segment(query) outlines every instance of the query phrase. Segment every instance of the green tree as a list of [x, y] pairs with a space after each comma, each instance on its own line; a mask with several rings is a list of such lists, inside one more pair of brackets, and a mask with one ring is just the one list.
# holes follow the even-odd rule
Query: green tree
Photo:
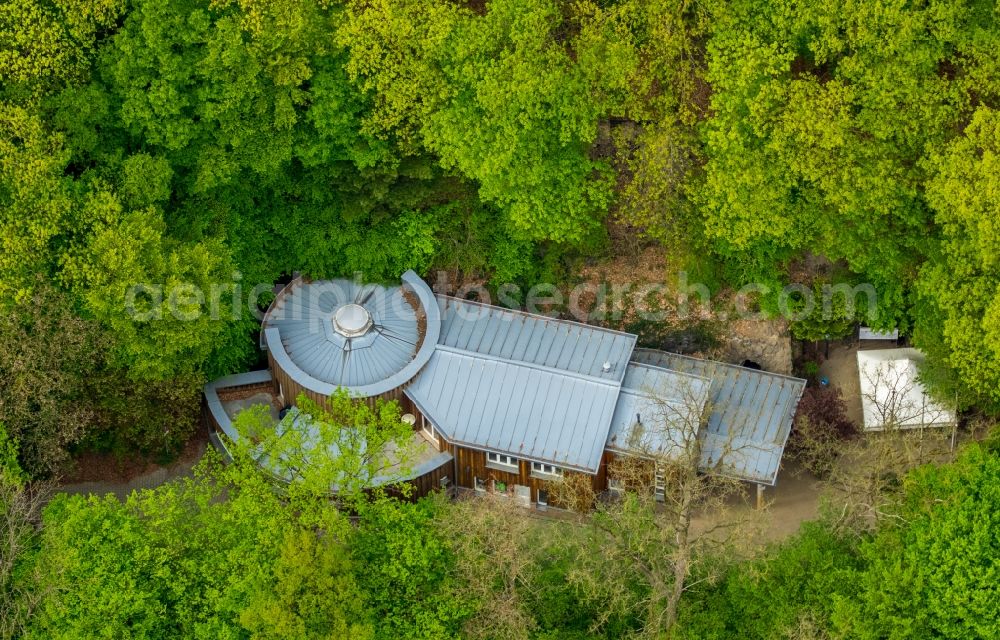
[[67, 297], [44, 285], [35, 289], [30, 299], [0, 316], [0, 394], [5, 398], [0, 408], [0, 422], [9, 425], [8, 432], [20, 451], [19, 458], [25, 469], [32, 476], [43, 476], [59, 471], [69, 459], [69, 450], [100, 428], [99, 405], [94, 399], [99, 396], [103, 352], [110, 342], [95, 324], [77, 317], [70, 306]]
[[67, 470], [73, 450], [95, 448], [123, 453], [169, 454], [185, 443], [195, 427], [199, 380], [190, 378], [173, 378], [151, 382], [130, 381], [126, 372], [112, 364], [115, 340], [97, 321], [79, 316], [71, 297], [39, 279], [29, 297], [0, 316], [0, 394], [5, 399], [0, 406], [0, 418], [19, 447], [19, 462], [33, 479], [51, 476]]
[[123, 10], [125, 3], [121, 0], [56, 0], [48, 3], [37, 0], [12, 0], [0, 6], [0, 100], [4, 97], [30, 101], [69, 84], [81, 81], [89, 74], [91, 61], [101, 33], [113, 26]]
[[732, 638], [761, 639], [827, 637], [838, 598], [852, 598], [857, 570], [862, 566], [855, 538], [839, 534], [822, 522], [805, 523], [796, 537], [769, 548], [758, 557], [731, 567], [717, 584], [709, 583], [694, 591], [680, 613], [681, 638]]
[[179, 480], [131, 496], [123, 504], [111, 495], [103, 498], [59, 495], [45, 510], [35, 591], [44, 595], [26, 638], [61, 638], [128, 637], [141, 638], [249, 638], [290, 637], [311, 638], [368, 637], [370, 624], [363, 606], [364, 597], [356, 588], [343, 536], [350, 530], [347, 520], [326, 504], [321, 531], [301, 519], [301, 505], [283, 498], [252, 460], [237, 460], [233, 465], [224, 466], [211, 454], [192, 478]]
[[1000, 630], [1000, 600], [997, 559], [1000, 555], [1000, 459], [974, 444], [965, 450], [954, 464], [928, 465], [912, 473], [905, 481], [905, 499], [900, 506], [898, 523], [885, 526], [873, 540], [861, 548], [867, 565], [858, 582], [860, 592], [856, 603], [845, 603], [838, 613], [837, 622], [841, 632], [849, 637], [866, 638], [896, 638], [931, 637], [964, 639], [996, 637]]
[[348, 553], [341, 542], [309, 531], [300, 530], [286, 533], [280, 543], [280, 550], [271, 579], [252, 595], [252, 599], [240, 617], [241, 623], [251, 631], [255, 640], [273, 639], [277, 640], [338, 639], [364, 640], [373, 637], [370, 615], [365, 598], [355, 582]]
[[454, 638], [473, 609], [468, 596], [458, 589], [451, 575], [452, 559], [448, 543], [434, 525], [434, 519], [450, 507], [446, 499], [429, 498], [413, 503], [382, 497], [360, 507], [358, 526], [351, 539], [353, 565], [357, 571], [357, 580], [367, 595], [376, 625], [378, 638]]
[[[321, 405], [301, 393], [295, 402], [295, 409], [277, 422], [266, 405], [257, 405], [239, 413], [234, 420], [234, 426], [243, 438], [233, 445], [243, 458], [261, 461], [265, 472], [287, 484], [289, 495], [298, 501], [326, 500], [334, 493], [343, 504], [350, 505], [364, 501], [366, 492], [377, 487], [390, 486], [409, 474], [416, 457], [412, 427], [402, 421], [399, 404], [378, 399], [370, 406], [366, 400], [352, 398], [346, 389], [339, 389]], [[405, 484], [400, 490], [407, 491]]]
[[530, 239], [578, 242], [594, 233], [611, 199], [609, 165], [590, 158], [589, 150], [597, 135], [597, 121], [606, 105], [594, 96], [597, 84], [558, 42], [558, 34], [566, 25], [558, 3], [542, 0], [508, 0], [490, 3], [484, 14], [431, 2], [382, 2], [354, 7], [339, 35], [352, 54], [347, 69], [362, 87], [379, 92], [376, 111], [367, 124], [386, 136], [398, 128], [404, 140], [413, 140], [437, 155], [442, 166], [477, 182], [481, 199], [501, 206], [521, 234]]
[[27, 484], [26, 476], [17, 464], [17, 448], [0, 423], [0, 637], [5, 640], [21, 637], [30, 623], [31, 617], [41, 598], [41, 594], [34, 586], [32, 578], [37, 575], [34, 566], [37, 555], [39, 536], [36, 526], [41, 508], [49, 494], [50, 487], [43, 483]]
[[169, 236], [161, 213], [153, 207], [127, 213], [114, 193], [100, 188], [87, 197], [79, 217], [93, 221], [90, 232], [66, 260], [65, 277], [79, 293], [87, 310], [114, 333], [116, 363], [139, 380], [161, 380], [197, 372], [211, 353], [216, 339], [233, 319], [232, 305], [223, 302], [213, 310], [213, 293], [232, 280], [232, 268], [225, 246], [217, 240], [194, 243], [181, 241]]
[[764, 9], [756, 3], [715, 3], [707, 52], [714, 116], [705, 124], [706, 176], [701, 195], [708, 234], [736, 259], [750, 262], [765, 254], [773, 265], [804, 249], [835, 259], [845, 259], [852, 270], [877, 286], [881, 298], [878, 324], [890, 326], [906, 318], [908, 289], [919, 263], [934, 247], [933, 215], [921, 191], [928, 174], [921, 161], [929, 150], [947, 141], [971, 114], [980, 91], [992, 95], [996, 81], [980, 82], [995, 71], [995, 62], [983, 56], [985, 42], [995, 41], [995, 21], [975, 3], [932, 2], [917, 6], [880, 2], [857, 5], [834, 3], [794, 4], [778, 1]]
[[1000, 281], [1000, 264], [996, 249], [1000, 241], [1000, 139], [1000, 113], [981, 106], [962, 136], [936, 152], [929, 162], [935, 173], [928, 185], [928, 198], [936, 213], [936, 221], [943, 233], [943, 241], [921, 270], [918, 289], [924, 304], [918, 307], [917, 344], [927, 349], [937, 362], [956, 372], [964, 387], [981, 403], [1000, 407]]
[[62, 174], [69, 155], [60, 137], [49, 133], [38, 115], [24, 108], [0, 101], [0, 250], [0, 298], [5, 306], [28, 295], [36, 273], [49, 273], [53, 251], [49, 245], [71, 222], [72, 200], [68, 183]]
[[[147, 401], [190, 400], [202, 365], [214, 348], [214, 338], [227, 326], [225, 317], [213, 323], [206, 313], [198, 322], [180, 322], [169, 312], [161, 323], [140, 322], [128, 313], [127, 296], [130, 286], [145, 282], [166, 287], [194, 279], [206, 291], [227, 276], [226, 253], [216, 245], [184, 245], [165, 235], [158, 213], [148, 207], [144, 214], [126, 214], [113, 189], [99, 180], [66, 176], [71, 154], [60, 135], [51, 132], [25, 108], [0, 105], [0, 241], [5, 246], [0, 263], [0, 287], [7, 320], [2, 333], [12, 350], [5, 366], [11, 402], [5, 406], [6, 417], [24, 438], [22, 451], [30, 473], [51, 472], [64, 460], [66, 447], [95, 432], [94, 426], [124, 425], [140, 438], [111, 436], [110, 440], [140, 445], [145, 450], [167, 450], [187, 436], [193, 424], [191, 406], [181, 411], [176, 401], [160, 407], [161, 416], [151, 417]], [[73, 290], [69, 299], [48, 285], [38, 299], [32, 290], [47, 278]], [[163, 407], [170, 418], [177, 418], [172, 437], [165, 437]], [[52, 340], [64, 330], [62, 347]], [[164, 199], [162, 186], [151, 198]], [[38, 401], [38, 411], [28, 408]]]
[[816, 279], [810, 289], [803, 289], [788, 296], [787, 312], [791, 320], [789, 329], [793, 337], [800, 340], [815, 342], [831, 339], [841, 339], [851, 334], [859, 321], [863, 324], [876, 313], [876, 309], [867, 307], [877, 305], [877, 300], [870, 299], [863, 302], [855, 299], [851, 284], [826, 282]]

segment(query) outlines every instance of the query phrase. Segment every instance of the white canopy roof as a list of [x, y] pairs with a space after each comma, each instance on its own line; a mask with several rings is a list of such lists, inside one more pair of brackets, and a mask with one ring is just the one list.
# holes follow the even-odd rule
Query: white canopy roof
[[955, 412], [932, 399], [918, 378], [918, 368], [925, 358], [919, 350], [910, 348], [858, 351], [857, 356], [865, 431], [879, 431], [888, 428], [909, 428], [951, 426], [957, 421]]

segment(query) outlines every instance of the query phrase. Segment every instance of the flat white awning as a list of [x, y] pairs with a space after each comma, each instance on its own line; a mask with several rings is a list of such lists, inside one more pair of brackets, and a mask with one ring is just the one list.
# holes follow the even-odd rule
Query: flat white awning
[[880, 431], [889, 428], [912, 428], [953, 426], [958, 418], [954, 410], [943, 405], [931, 398], [918, 378], [919, 366], [925, 360], [923, 355], [918, 349], [903, 348], [896, 349], [857, 351], [857, 357], [865, 431]]

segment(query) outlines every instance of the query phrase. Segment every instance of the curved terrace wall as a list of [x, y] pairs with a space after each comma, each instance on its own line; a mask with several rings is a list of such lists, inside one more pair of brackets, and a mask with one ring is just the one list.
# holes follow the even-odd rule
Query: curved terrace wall
[[[231, 461], [232, 455], [227, 445], [229, 440], [237, 441], [240, 437], [234, 426], [222, 400], [219, 395], [219, 391], [232, 391], [254, 389], [270, 389], [273, 382], [271, 371], [264, 370], [227, 376], [206, 384], [204, 388], [203, 422], [209, 431], [210, 440], [227, 461]], [[414, 486], [415, 492], [414, 497], [419, 497], [443, 486], [443, 481], [449, 480], [453, 469], [453, 457], [450, 452], [444, 451], [415, 465], [405, 476], [391, 478], [393, 482], [404, 482]], [[276, 476], [277, 481], [284, 481]]]

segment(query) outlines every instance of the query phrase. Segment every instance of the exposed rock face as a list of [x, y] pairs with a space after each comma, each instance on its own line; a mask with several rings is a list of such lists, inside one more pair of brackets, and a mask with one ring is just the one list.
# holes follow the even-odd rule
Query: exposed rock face
[[792, 342], [786, 323], [781, 320], [740, 320], [727, 324], [719, 337], [722, 344], [711, 354], [718, 359], [741, 365], [745, 359], [758, 363], [766, 371], [788, 375], [792, 374]]

